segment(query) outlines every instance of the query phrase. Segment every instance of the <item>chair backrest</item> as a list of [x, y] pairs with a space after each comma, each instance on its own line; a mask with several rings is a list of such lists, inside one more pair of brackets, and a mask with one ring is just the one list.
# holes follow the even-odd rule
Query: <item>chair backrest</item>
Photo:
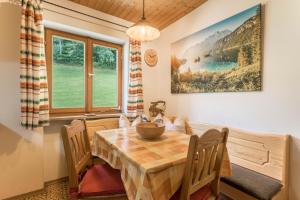
[[105, 119], [89, 120], [85, 120], [85, 123], [88, 136], [90, 141], [92, 140], [94, 135], [96, 131], [110, 129], [114, 129], [119, 128], [119, 118], [107, 118]]
[[78, 178], [85, 170], [88, 166], [92, 164], [92, 157], [90, 145], [86, 131], [84, 122], [80, 120], [73, 120], [70, 125], [65, 125], [62, 131], [62, 136], [65, 152], [65, 154], [67, 161], [69, 180], [69, 188], [78, 188], [79, 182]]
[[210, 183], [214, 194], [217, 195], [219, 192], [219, 186], [221, 166], [226, 145], [228, 136], [228, 128], [224, 128], [220, 131], [215, 129], [211, 129], [207, 131], [200, 137], [196, 135], [192, 135], [190, 140], [188, 154], [187, 159], [187, 163], [184, 176], [180, 199], [183, 200], [190, 200], [190, 195], [209, 183]]

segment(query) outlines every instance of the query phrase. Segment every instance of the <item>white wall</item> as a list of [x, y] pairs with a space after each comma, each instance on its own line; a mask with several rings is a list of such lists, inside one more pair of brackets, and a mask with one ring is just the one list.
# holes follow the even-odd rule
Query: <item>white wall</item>
[[[188, 116], [190, 120], [216, 124], [220, 124], [249, 130], [279, 133], [290, 133], [293, 137], [291, 148], [291, 164], [290, 195], [293, 200], [300, 199], [300, 173], [296, 170], [300, 168], [300, 68], [299, 60], [300, 46], [300, 0], [268, 0], [264, 1], [256, 0], [210, 0], [183, 18], [163, 30], [160, 39], [151, 43], [146, 44], [144, 49], [150, 47], [155, 48], [158, 52], [159, 59], [158, 66], [152, 71], [148, 67], [144, 67], [145, 101], [148, 102], [154, 99], [164, 99], [167, 103], [167, 113], [177, 115]], [[263, 91], [259, 92], [227, 93], [178, 94], [171, 95], [170, 90], [170, 45], [171, 43], [244, 10], [260, 2], [265, 4], [264, 56], [263, 77]], [[150, 87], [153, 84], [152, 91], [147, 91]]]
[[55, 122], [51, 122], [49, 127], [45, 127], [44, 130], [44, 145], [43, 162], [44, 174], [43, 181], [45, 182], [59, 179], [68, 176], [67, 171], [66, 159], [65, 156], [64, 149], [61, 137], [61, 129], [65, 124], [69, 124], [71, 122], [69, 121], [53, 121]]
[[17, 195], [39, 189], [43, 187], [43, 130], [37, 130], [34, 132], [24, 130], [20, 125], [19, 72], [19, 46], [20, 8], [7, 4], [0, 4], [0, 25], [1, 29], [0, 34], [0, 89], [1, 95], [0, 102], [0, 189], [0, 199], [6, 198], [12, 195]]

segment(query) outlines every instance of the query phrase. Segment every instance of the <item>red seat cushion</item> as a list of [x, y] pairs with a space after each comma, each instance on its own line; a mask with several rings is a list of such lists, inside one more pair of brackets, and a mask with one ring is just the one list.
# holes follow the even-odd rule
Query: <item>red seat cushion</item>
[[[210, 185], [207, 185], [203, 187], [194, 193], [190, 196], [190, 200], [207, 200], [210, 196], [212, 192]], [[179, 200], [180, 198], [181, 191], [181, 187], [180, 187], [173, 196], [172, 196], [170, 200]]]
[[103, 165], [95, 165], [88, 169], [81, 182], [80, 187], [80, 196], [100, 196], [107, 195], [122, 194], [126, 194], [121, 178], [121, 175], [119, 170], [114, 169], [107, 164]]

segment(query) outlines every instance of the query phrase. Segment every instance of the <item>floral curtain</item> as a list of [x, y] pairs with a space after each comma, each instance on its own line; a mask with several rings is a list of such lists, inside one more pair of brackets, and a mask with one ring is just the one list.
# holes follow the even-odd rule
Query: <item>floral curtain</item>
[[141, 58], [141, 42], [136, 40], [130, 39], [130, 59], [129, 80], [128, 99], [127, 114], [128, 118], [132, 120], [133, 119], [137, 116], [142, 114], [143, 112], [144, 107], [143, 96], [142, 73]]
[[20, 82], [21, 92], [21, 125], [28, 129], [33, 129], [42, 126], [48, 125], [49, 121], [49, 111], [48, 92], [47, 75], [45, 62], [44, 39], [44, 30], [42, 22], [43, 15], [42, 12], [41, 0], [22, 0], [21, 3], [22, 8], [21, 29], [20, 40], [21, 38], [21, 48], [20, 52], [21, 56], [20, 60], [21, 66]]

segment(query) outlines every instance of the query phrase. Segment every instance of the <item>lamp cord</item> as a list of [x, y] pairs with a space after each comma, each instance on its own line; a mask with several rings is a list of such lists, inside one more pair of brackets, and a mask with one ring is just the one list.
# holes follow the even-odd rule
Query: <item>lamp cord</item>
[[143, 1], [143, 10], [142, 19], [145, 20], [146, 19], [145, 16], [145, 4], [144, 0]]

